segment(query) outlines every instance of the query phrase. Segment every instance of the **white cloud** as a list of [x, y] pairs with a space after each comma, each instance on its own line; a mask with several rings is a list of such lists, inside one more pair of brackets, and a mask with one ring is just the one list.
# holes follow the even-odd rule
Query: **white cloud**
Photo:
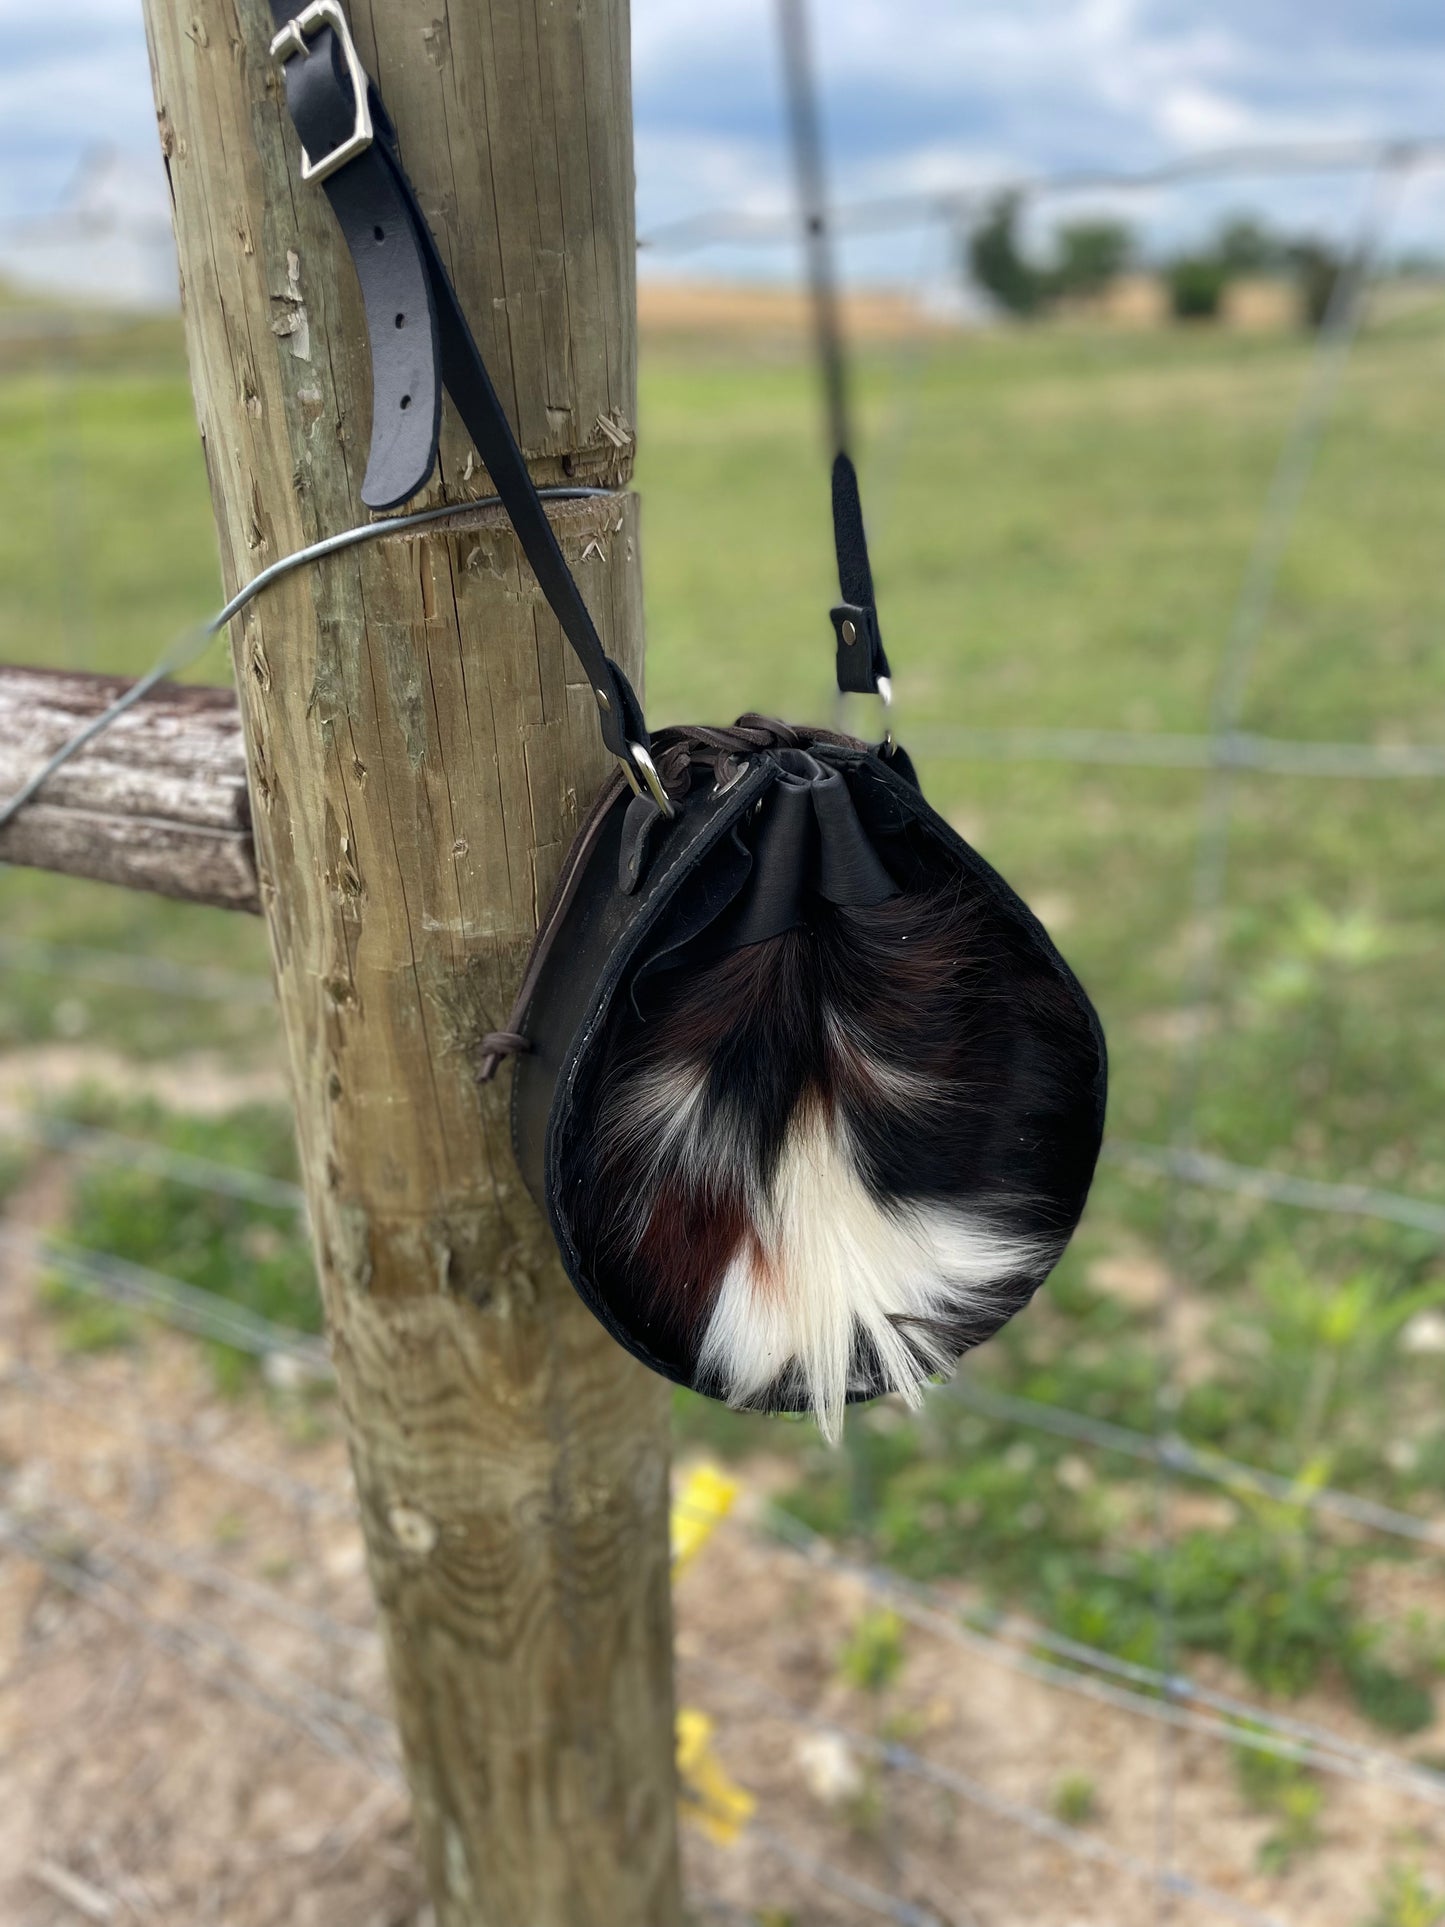
[[1258, 119], [1237, 101], [1214, 89], [1181, 82], [1166, 88], [1158, 99], [1153, 118], [1159, 131], [1172, 143], [1185, 148], [1202, 148], [1242, 141], [1258, 132]]
[[[926, 0], [812, 0], [813, 35], [826, 99], [832, 181], [839, 199], [938, 190], [1024, 172], [1143, 165], [1217, 144], [1346, 132], [1391, 132], [1434, 125], [1445, 90], [1445, 61], [1425, 35], [1425, 0], [1389, 0], [1373, 7], [1294, 0]], [[774, 0], [632, 0], [639, 221], [644, 230], [707, 208], [784, 209], [790, 193]], [[0, 221], [54, 207], [87, 148], [108, 141], [150, 165], [156, 148], [138, 0], [0, 0]], [[905, 237], [891, 255], [883, 242], [849, 251], [859, 271], [885, 272], [917, 253], [916, 237]], [[1326, 207], [1331, 199], [1304, 187], [1260, 190], [1263, 207]], [[709, 272], [758, 271], [765, 257], [736, 251], [708, 257]], [[1156, 218], [1182, 220], [1183, 198], [1165, 199]], [[1253, 187], [1241, 182], [1233, 201], [1251, 199]], [[1333, 189], [1342, 219], [1350, 197]]]

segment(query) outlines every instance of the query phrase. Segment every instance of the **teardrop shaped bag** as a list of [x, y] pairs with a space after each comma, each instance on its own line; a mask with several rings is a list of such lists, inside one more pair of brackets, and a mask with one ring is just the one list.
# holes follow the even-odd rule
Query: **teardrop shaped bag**
[[[910, 1399], [1024, 1306], [1058, 1260], [1083, 1211], [1101, 1141], [1106, 1085], [1105, 1040], [1090, 1001], [1038, 921], [1003, 879], [925, 801], [909, 758], [897, 746], [746, 714], [734, 727], [675, 726], [650, 735], [625, 675], [607, 656], [557, 542], [396, 151], [390, 124], [333, 0], [297, 10], [273, 0], [287, 97], [313, 176], [322, 179], [359, 271], [374, 367], [373, 445], [362, 497], [374, 508], [404, 501], [432, 472], [443, 386], [459, 408], [552, 608], [588, 674], [617, 769], [580, 827], [543, 920], [507, 1028], [483, 1040], [482, 1080], [513, 1056], [512, 1131], [520, 1172], [547, 1216], [572, 1284], [616, 1339], [657, 1373], [739, 1407], [810, 1412], [835, 1437], [847, 1402], [895, 1391]], [[833, 514], [842, 600], [833, 612], [839, 690], [885, 695], [889, 688], [853, 463], [846, 452], [841, 359], [823, 256], [814, 251], [815, 288], [834, 419]], [[399, 339], [392, 323], [404, 299], [431, 322]]]
[[1024, 1305], [1060, 1256], [1084, 1206], [1102, 1133], [1105, 1048], [1091, 1005], [1040, 925], [1005, 882], [926, 803], [902, 754], [749, 716], [733, 730], [664, 730], [653, 741], [672, 815], [612, 784], [580, 834], [540, 935], [513, 1028], [527, 1043], [513, 1073], [512, 1136], [525, 1181], [546, 1208], [572, 1282], [616, 1337], [654, 1370], [731, 1403], [769, 1411], [810, 1409], [832, 1435], [846, 1401], [896, 1390], [910, 1397]]

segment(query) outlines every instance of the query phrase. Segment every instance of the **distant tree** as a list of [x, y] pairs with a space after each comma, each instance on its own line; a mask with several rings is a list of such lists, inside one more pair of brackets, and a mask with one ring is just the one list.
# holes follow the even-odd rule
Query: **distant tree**
[[1346, 271], [1342, 258], [1326, 244], [1314, 239], [1304, 239], [1291, 244], [1288, 257], [1300, 287], [1304, 317], [1308, 326], [1317, 329], [1323, 324], [1335, 299], [1337, 287]]
[[1445, 257], [1422, 248], [1409, 248], [1399, 254], [1394, 264], [1393, 272], [1401, 278], [1413, 280], [1438, 280], [1445, 275]]
[[1097, 295], [1127, 269], [1134, 255], [1134, 238], [1129, 228], [1121, 223], [1104, 219], [1065, 224], [1055, 234], [1055, 261], [1048, 278], [1051, 292], [1062, 297]]
[[1284, 265], [1285, 250], [1283, 244], [1257, 219], [1247, 214], [1239, 214], [1225, 220], [1219, 229], [1213, 252], [1232, 277], [1266, 274]]
[[1228, 271], [1216, 254], [1195, 254], [1176, 258], [1167, 266], [1166, 275], [1173, 313], [1178, 320], [1212, 319], [1218, 315], [1229, 276]]
[[1325, 243], [1309, 236], [1292, 241], [1271, 231], [1252, 215], [1240, 212], [1224, 220], [1207, 246], [1179, 256], [1167, 264], [1165, 273], [1174, 315], [1180, 319], [1210, 319], [1219, 314], [1228, 284], [1241, 278], [1269, 274], [1293, 276], [1300, 290], [1302, 315], [1308, 326], [1318, 328], [1326, 317], [1346, 267], [1338, 253]]
[[974, 280], [987, 291], [1008, 311], [1023, 317], [1037, 312], [1045, 292], [1042, 274], [1025, 258], [1019, 242], [1018, 226], [1022, 197], [1010, 190], [998, 196], [979, 225], [974, 228], [967, 242], [967, 262]]

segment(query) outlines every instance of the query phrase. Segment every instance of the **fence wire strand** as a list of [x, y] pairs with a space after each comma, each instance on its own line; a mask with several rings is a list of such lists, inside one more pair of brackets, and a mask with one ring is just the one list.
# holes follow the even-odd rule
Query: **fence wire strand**
[[1002, 1392], [983, 1383], [978, 1374], [965, 1370], [947, 1387], [947, 1394], [982, 1415], [1149, 1463], [1164, 1462], [1178, 1472], [1232, 1490], [1246, 1490], [1287, 1504], [1307, 1514], [1324, 1513], [1367, 1528], [1445, 1551], [1445, 1523], [1416, 1516], [1365, 1497], [1274, 1473], [1190, 1444], [1177, 1434], [1148, 1433], [1067, 1408]]
[[1045, 1684], [1147, 1720], [1162, 1733], [1187, 1731], [1304, 1765], [1335, 1777], [1369, 1785], [1391, 1784], [1433, 1806], [1445, 1806], [1445, 1777], [1399, 1754], [1364, 1746], [1261, 1706], [1197, 1686], [1187, 1675], [1149, 1668], [1137, 1668], [1152, 1691], [1143, 1691], [1040, 1656], [1034, 1646], [1064, 1654], [1100, 1671], [1134, 1677], [1134, 1669], [1106, 1651], [1015, 1620], [1016, 1639], [1005, 1638], [969, 1623], [957, 1605], [930, 1588], [835, 1552], [827, 1542], [788, 1515], [774, 1511], [771, 1521], [779, 1540], [814, 1566], [853, 1580], [914, 1625], [991, 1662]]
[[[4, 827], [39, 794], [49, 778], [162, 683], [198, 661], [228, 624], [264, 591], [278, 581], [315, 562], [382, 537], [429, 526], [501, 506], [499, 497], [492, 496], [444, 504], [399, 516], [386, 517], [333, 534], [277, 559], [252, 577], [214, 615], [170, 644], [146, 673], [127, 687], [112, 703], [77, 730], [42, 761], [18, 790], [0, 803], [0, 829]], [[592, 485], [539, 487], [537, 494], [545, 501], [568, 501], [615, 495], [616, 491]]]
[[1108, 767], [1200, 771], [1222, 768], [1277, 776], [1370, 781], [1420, 781], [1445, 777], [1445, 746], [1435, 744], [1330, 742], [1274, 738], [1237, 730], [1221, 736], [1096, 728], [985, 728], [943, 724], [917, 724], [908, 728], [909, 749], [947, 759], [1011, 762], [1057, 762]]
[[0, 1110], [0, 1136], [79, 1158], [137, 1172], [183, 1186], [248, 1203], [304, 1215], [306, 1207], [302, 1188], [291, 1182], [64, 1118], [43, 1113]]
[[330, 1378], [331, 1366], [323, 1340], [273, 1322], [228, 1299], [109, 1254], [68, 1246], [47, 1235], [0, 1226], [0, 1250], [59, 1276], [69, 1286], [152, 1315], [184, 1331], [260, 1358], [276, 1357], [288, 1360], [300, 1373], [319, 1379]]
[[0, 1390], [13, 1390], [65, 1410], [117, 1434], [132, 1434], [154, 1450], [172, 1453], [224, 1479], [260, 1493], [300, 1515], [352, 1520], [357, 1516], [353, 1498], [301, 1478], [262, 1467], [247, 1454], [227, 1451], [181, 1427], [157, 1419], [118, 1415], [106, 1401], [98, 1401], [68, 1387], [59, 1373], [39, 1373], [27, 1364], [12, 1364], [0, 1374]]
[[[1223, 179], [1337, 172], [1353, 174], [1387, 167], [1401, 173], [1435, 167], [1445, 161], [1445, 136], [1421, 136], [1242, 144], [1201, 152], [1146, 168], [1129, 170], [1085, 169], [997, 177], [992, 180], [929, 192], [905, 193], [835, 205], [830, 223], [837, 234], [861, 236], [932, 224], [956, 228], [970, 224], [1007, 195], [1035, 203], [1080, 195], [1149, 193], [1162, 188]], [[791, 213], [739, 208], [709, 210], [656, 226], [638, 239], [638, 248], [654, 254], [682, 254], [709, 247], [780, 245], [795, 241], [796, 225]]]
[[806, 1851], [768, 1825], [752, 1822], [748, 1829], [749, 1836], [764, 1847], [771, 1856], [801, 1873], [819, 1887], [849, 1901], [877, 1917], [895, 1922], [898, 1927], [941, 1927], [938, 1916], [931, 1911], [896, 1899], [838, 1866]]
[[172, 1621], [154, 1613], [113, 1568], [83, 1565], [47, 1544], [43, 1529], [0, 1510], [0, 1543], [37, 1565], [62, 1588], [91, 1603], [197, 1673], [209, 1685], [299, 1728], [324, 1750], [401, 1787], [405, 1785], [394, 1753], [395, 1739], [391, 1723], [358, 1702], [320, 1688], [267, 1661], [211, 1623], [193, 1618]]
[[[171, 1545], [151, 1534], [143, 1533], [76, 1500], [69, 1498], [54, 1502], [49, 1511], [65, 1526], [114, 1545], [126, 1558], [269, 1617], [318, 1639], [324, 1649], [344, 1648], [371, 1653], [380, 1650], [376, 1629], [357, 1627], [294, 1600], [277, 1588], [230, 1571], [193, 1551]], [[30, 1458], [27, 1464], [53, 1470], [45, 1458]]]
[[1219, 1917], [1234, 1920], [1242, 1927], [1283, 1927], [1276, 1917], [1263, 1914], [1215, 1888], [1181, 1872], [1159, 1873], [1148, 1861], [1060, 1821], [1032, 1805], [1007, 1798], [971, 1776], [927, 1758], [902, 1742], [878, 1739], [832, 1719], [813, 1714], [757, 1678], [726, 1662], [695, 1655], [687, 1663], [705, 1676], [738, 1689], [760, 1704], [765, 1717], [781, 1720], [792, 1726], [837, 1737], [859, 1754], [910, 1778], [935, 1785], [992, 1817], [1006, 1821], [1078, 1858], [1110, 1867], [1154, 1888], [1199, 1904]]

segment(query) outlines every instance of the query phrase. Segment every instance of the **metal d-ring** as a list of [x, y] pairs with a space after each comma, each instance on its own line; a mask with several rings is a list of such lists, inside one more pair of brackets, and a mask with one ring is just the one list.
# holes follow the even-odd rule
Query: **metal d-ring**
[[[649, 794], [667, 819], [676, 817], [676, 807], [668, 797], [655, 764], [648, 750], [637, 742], [628, 741], [626, 754], [618, 758], [629, 783], [636, 795]], [[642, 774], [647, 789], [638, 780], [638, 769]]]

